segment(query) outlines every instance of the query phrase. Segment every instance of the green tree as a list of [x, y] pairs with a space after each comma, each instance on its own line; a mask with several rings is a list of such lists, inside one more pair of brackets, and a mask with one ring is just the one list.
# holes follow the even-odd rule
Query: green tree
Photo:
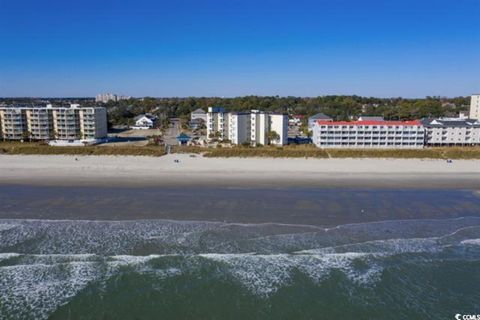
[[55, 140], [57, 136], [57, 132], [54, 130], [52, 131], [50, 131], [49, 135], [49, 139], [51, 140]]
[[22, 139], [25, 140], [29, 140], [30, 143], [32, 140], [32, 135], [31, 131], [27, 131], [29, 130], [25, 131], [24, 131], [22, 135]]
[[270, 132], [269, 130], [267, 134], [268, 144], [272, 144], [270, 143], [280, 140], [280, 136], [276, 131], [271, 130]]

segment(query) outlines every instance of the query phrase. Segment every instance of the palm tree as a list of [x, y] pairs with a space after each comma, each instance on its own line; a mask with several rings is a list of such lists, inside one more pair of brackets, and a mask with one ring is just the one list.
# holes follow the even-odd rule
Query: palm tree
[[27, 130], [27, 132], [26, 130], [23, 134], [23, 140], [27, 140], [28, 139], [30, 143], [32, 139], [32, 134], [31, 132]]
[[268, 144], [270, 144], [275, 141], [278, 141], [280, 138], [279, 134], [275, 131], [272, 130], [267, 133]]
[[51, 131], [49, 135], [49, 139], [51, 140], [55, 140], [57, 136], [57, 132], [54, 130], [55, 131]]

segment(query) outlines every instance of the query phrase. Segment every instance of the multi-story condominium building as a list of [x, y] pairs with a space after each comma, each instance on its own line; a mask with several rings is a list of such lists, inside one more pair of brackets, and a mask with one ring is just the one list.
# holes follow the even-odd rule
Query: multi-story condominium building
[[131, 98], [130, 96], [125, 96], [108, 93], [104, 93], [106, 94], [100, 94], [96, 95], [96, 97], [95, 101], [98, 102], [106, 103], [110, 101], [116, 101], [127, 100]]
[[0, 132], [3, 140], [59, 140], [93, 142], [107, 137], [107, 117], [105, 108], [93, 107], [82, 107], [73, 103], [70, 107], [54, 107], [50, 105], [44, 106], [6, 106], [0, 107]]
[[278, 139], [274, 141], [273, 140], [273, 144], [280, 145], [287, 145], [288, 143], [288, 115], [284, 114], [269, 114], [269, 131], [272, 131], [278, 134]]
[[424, 129], [420, 121], [355, 121], [351, 122], [341, 121], [335, 122], [318, 120], [313, 129], [313, 142], [317, 147], [326, 148], [420, 148], [424, 146]]
[[209, 107], [207, 114], [207, 138], [211, 139], [212, 138], [217, 138], [226, 139], [228, 135], [227, 131], [228, 125], [228, 114], [223, 107]]
[[469, 117], [472, 119], [475, 119], [480, 120], [480, 94], [476, 94], [478, 95], [473, 95], [471, 96], [470, 113]]
[[236, 144], [240, 144], [251, 141], [249, 135], [250, 129], [250, 113], [242, 112], [232, 112], [226, 114], [225, 123], [228, 123], [227, 139], [231, 141], [231, 143]]
[[[222, 108], [209, 108], [207, 115], [207, 135], [209, 139], [218, 138], [225, 140], [230, 140], [231, 143], [238, 144], [249, 143], [253, 145], [265, 145], [269, 143], [277, 145], [285, 145], [288, 141], [288, 119], [287, 115], [262, 112], [254, 109], [250, 112], [227, 112]], [[279, 136], [273, 140], [270, 134], [273, 130]]]
[[0, 109], [0, 136], [5, 140], [22, 140], [25, 136], [24, 132], [27, 132], [27, 128], [25, 119], [25, 115], [21, 108], [10, 108], [3, 106]]
[[252, 145], [268, 145], [268, 136], [267, 136], [269, 129], [269, 114], [256, 110], [252, 110], [250, 115], [251, 119], [250, 124], [250, 141]]
[[473, 119], [451, 118], [441, 118], [439, 119], [423, 119], [422, 123], [425, 129], [425, 143], [429, 146], [453, 146], [457, 145], [461, 146], [470, 145], [480, 145], [480, 120]]
[[48, 109], [44, 107], [34, 107], [36, 106], [26, 109], [25, 110], [25, 120], [27, 128], [26, 136], [28, 136], [28, 139], [37, 140], [50, 140], [53, 136], [52, 117], [52, 113]]

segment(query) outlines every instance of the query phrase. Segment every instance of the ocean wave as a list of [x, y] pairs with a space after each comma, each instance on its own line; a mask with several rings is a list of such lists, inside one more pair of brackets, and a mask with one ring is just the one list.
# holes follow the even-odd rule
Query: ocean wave
[[112, 278], [127, 273], [149, 276], [160, 282], [173, 277], [191, 276], [196, 278], [206, 270], [215, 274], [215, 280], [233, 281], [253, 295], [263, 298], [269, 298], [283, 288], [293, 285], [299, 275], [315, 285], [320, 285], [335, 275], [343, 277], [350, 287], [375, 288], [380, 283], [386, 271], [408, 261], [435, 261], [441, 264], [454, 254], [468, 254], [468, 259], [480, 259], [480, 253], [471, 248], [466, 252], [452, 250], [452, 247], [480, 245], [480, 220], [471, 218], [443, 220], [389, 222], [366, 224], [346, 225], [331, 229], [300, 227], [286, 225], [264, 224], [260, 226], [250, 225], [201, 222], [145, 221], [112, 222], [72, 221], [2, 220], [0, 230], [0, 314], [12, 319], [36, 318], [45, 319], [60, 306], [64, 305], [90, 286], [101, 286]]
[[468, 239], [461, 241], [461, 244], [466, 245], [480, 245], [480, 238], [476, 238], [478, 239]]
[[69, 301], [88, 286], [92, 284], [100, 285], [112, 277], [121, 274], [121, 267], [130, 267], [129, 272], [146, 273], [153, 273], [158, 278], [163, 278], [180, 274], [180, 269], [170, 268], [161, 270], [146, 266], [147, 262], [159, 257], [157, 256], [140, 257], [136, 256], [118, 256], [108, 257], [93, 255], [25, 255], [13, 253], [4, 254], [4, 258], [18, 258], [15, 265], [0, 266], [0, 315], [7, 315], [7, 319], [47, 319], [52, 312]]
[[[268, 224], [255, 225], [208, 222], [180, 222], [160, 220], [138, 221], [53, 221], [31, 220], [0, 220], [0, 252], [14, 252], [30, 254], [79, 254], [120, 255], [178, 254], [219, 253], [239, 253], [254, 252], [263, 254], [286, 253], [337, 246], [395, 239], [435, 238], [451, 236], [454, 242], [464, 236], [453, 237], [451, 234], [459, 230], [470, 228], [469, 238], [476, 234], [480, 236], [480, 218], [463, 218], [463, 219], [392, 221], [345, 225], [328, 229], [299, 226]], [[408, 243], [397, 243], [401, 247], [408, 246]], [[393, 241], [389, 246], [395, 246]]]

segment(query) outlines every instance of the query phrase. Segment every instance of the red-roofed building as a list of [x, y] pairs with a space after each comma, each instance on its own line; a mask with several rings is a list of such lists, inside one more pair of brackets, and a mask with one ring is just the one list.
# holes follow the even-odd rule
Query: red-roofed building
[[419, 120], [411, 121], [382, 121], [378, 120], [360, 121], [326, 121], [318, 120], [315, 124], [313, 130], [313, 142], [317, 147], [324, 148], [423, 148], [425, 139], [425, 132], [422, 124]]

